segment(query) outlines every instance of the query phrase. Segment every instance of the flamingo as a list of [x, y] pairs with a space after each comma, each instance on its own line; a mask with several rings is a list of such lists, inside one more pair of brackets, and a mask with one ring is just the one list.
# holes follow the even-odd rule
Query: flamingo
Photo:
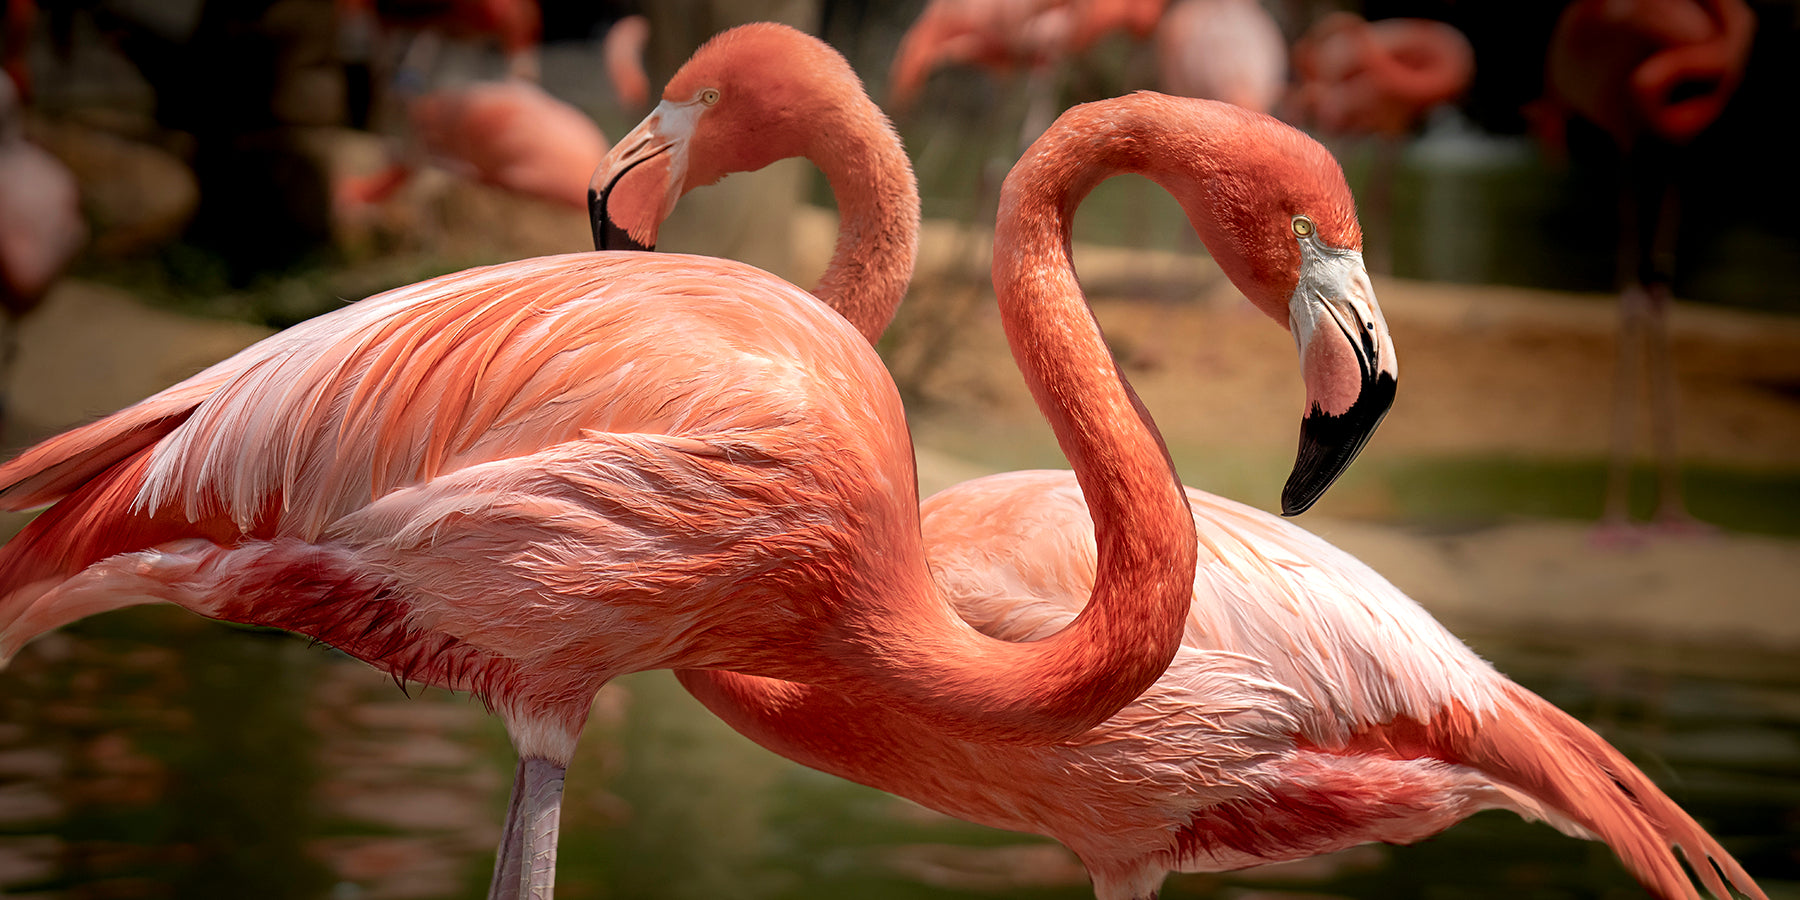
[[[1665, 898], [1695, 896], [1670, 846], [1678, 843], [1716, 895], [1727, 896], [1710, 859], [1731, 883], [1753, 897], [1765, 896], [1730, 856], [1621, 755], [1583, 725], [1493, 670], [1406, 596], [1359, 561], [1305, 531], [1257, 510], [1189, 488], [1185, 491], [1201, 546], [1182, 650], [1157, 684], [1099, 728], [1068, 742], [1034, 746], [976, 744], [939, 733], [821, 688], [706, 670], [680, 670], [681, 683], [731, 726], [779, 755], [975, 822], [1050, 836], [1074, 850], [1089, 868], [1100, 900], [1152, 897], [1170, 870], [1220, 870], [1307, 856], [1368, 841], [1418, 841], [1483, 808], [1502, 807], [1611, 844], [1635, 874]], [[992, 636], [1029, 641], [1054, 632], [1081, 611], [1100, 558], [1081, 486], [1066, 472], [1028, 471], [977, 478], [925, 501], [921, 520], [933, 576], [962, 616]], [[1145, 95], [1072, 109], [1046, 134], [1008, 181], [1009, 238], [1025, 227], [1046, 248], [996, 242], [999, 267], [1068, 245], [1067, 219], [1082, 188], [1132, 165], [1162, 172], [1165, 185], [1185, 183], [1170, 167], [1239, 165], [1264, 173], [1270, 146], [1292, 145], [1291, 133], [1277, 122], [1217, 104]], [[905, 159], [890, 128], [809, 138], [811, 117], [797, 117], [769, 139], [813, 160], [835, 188], [843, 219], [836, 256], [816, 291], [873, 342], [905, 292], [894, 273], [910, 268], [912, 244], [885, 238], [912, 216], [917, 204], [888, 173]], [[682, 194], [744, 164], [721, 134], [663, 109], [623, 140], [594, 178], [596, 240], [655, 242], [656, 227]], [[1131, 145], [1176, 149], [1194, 124], [1196, 133], [1228, 135], [1204, 153], [1122, 161], [1091, 157]], [[841, 64], [804, 87], [850, 109], [869, 103]], [[666, 97], [679, 98], [694, 74], [723, 66], [708, 47], [682, 68]], [[1300, 176], [1341, 178], [1328, 157], [1314, 147]], [[785, 79], [741, 84], [736, 92], [804, 90]], [[1073, 284], [1065, 263], [1055, 281]]]
[[[410, 137], [417, 147], [412, 153], [459, 174], [503, 189], [577, 209], [586, 208], [585, 182], [610, 147], [603, 133], [586, 114], [527, 80], [485, 81], [436, 91], [409, 101]], [[372, 176], [348, 179], [338, 186], [339, 198], [347, 204], [378, 203], [388, 198], [410, 178], [417, 164], [404, 158]]]
[[[73, 176], [61, 162], [25, 138], [20, 104], [10, 76], [0, 72], [0, 387], [5, 384], [16, 349], [18, 319], [33, 310], [86, 241], [87, 229], [80, 212], [78, 187]], [[4, 423], [4, 404], [0, 402], [0, 423]]]
[[650, 87], [643, 60], [644, 52], [650, 35], [648, 18], [642, 15], [636, 14], [622, 17], [609, 28], [602, 42], [602, 54], [605, 66], [616, 96], [625, 109], [641, 110], [648, 102]]
[[[1136, 403], [1072, 282], [1031, 281], [1002, 305], [1020, 365], [1078, 474], [1102, 547], [1093, 601], [1070, 629], [1031, 645], [995, 640], [970, 628], [932, 584], [919, 531], [915, 473], [900, 398], [865, 339], [813, 296], [741, 263], [674, 255], [600, 252], [534, 259], [456, 273], [375, 296], [291, 328], [129, 408], [41, 443], [0, 466], [0, 509], [49, 507], [0, 550], [0, 660], [40, 633], [86, 615], [148, 602], [170, 602], [211, 618], [285, 628], [342, 649], [394, 677], [479, 695], [503, 721], [520, 756], [490, 895], [549, 896], [563, 776], [595, 692], [616, 674], [656, 667], [722, 669], [815, 684], [913, 717], [920, 728], [979, 741], [1064, 741], [1101, 722], [1157, 679], [1178, 646], [1196, 554], [1193, 528], [1159, 435]], [[1329, 293], [1344, 276], [1355, 222], [1338, 195], [1303, 184], [1281, 193], [1221, 192], [1206, 213], [1235, 227], [1227, 269], [1273, 309], [1294, 296], [1308, 371], [1333, 410], [1360, 376], [1356, 343], [1325, 320], [1363, 302]], [[787, 94], [761, 98], [739, 86], [785, 47], [766, 26], [719, 37], [742, 64], [671, 84], [661, 114], [717, 137], [751, 168], [790, 152], [769, 127], [790, 118], [842, 134], [879, 126]], [[1297, 463], [1298, 499], [1328, 483], [1345, 454], [1322, 444]], [[873, 238], [916, 251], [916, 216]], [[902, 158], [884, 190], [917, 195]]]
[[1551, 38], [1545, 87], [1556, 103], [1596, 124], [1612, 138], [1624, 157], [1618, 268], [1622, 287], [1611, 451], [1600, 537], [1605, 542], [1623, 537], [1629, 521], [1629, 468], [1635, 428], [1635, 391], [1640, 353], [1647, 353], [1652, 425], [1660, 488], [1654, 519], [1664, 530], [1685, 531], [1697, 528], [1682, 499], [1675, 431], [1675, 391], [1667, 331], [1679, 198], [1674, 176], [1682, 149], [1715, 122], [1741, 79], [1755, 26], [1754, 13], [1740, 0], [1635, 0], [1626, 3], [1580, 1], [1567, 6]]
[[[1461, 96], [1473, 80], [1474, 53], [1465, 36], [1453, 26], [1432, 20], [1399, 18], [1369, 22], [1351, 13], [1339, 12], [1320, 19], [1294, 46], [1293, 61], [1299, 84], [1292, 94], [1293, 119], [1312, 124], [1330, 135], [1375, 136], [1379, 150], [1367, 189], [1371, 217], [1386, 225], [1390, 216], [1393, 171], [1398, 161], [1400, 140], [1416, 128], [1430, 111]], [[1390, 269], [1391, 237], [1383, 237], [1377, 269]]]
[[1222, 100], [1260, 113], [1273, 111], [1287, 85], [1287, 47], [1278, 25], [1257, 0], [1181, 0], [1170, 7], [1155, 29], [1160, 90], [1173, 94]]

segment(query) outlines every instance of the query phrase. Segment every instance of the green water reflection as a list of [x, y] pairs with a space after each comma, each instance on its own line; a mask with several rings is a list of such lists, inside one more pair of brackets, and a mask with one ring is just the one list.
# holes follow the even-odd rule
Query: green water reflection
[[[481, 896], [513, 759], [499, 728], [477, 702], [431, 690], [407, 700], [390, 681], [353, 661], [287, 636], [220, 626], [167, 608], [124, 611], [85, 622], [28, 649], [0, 681], [0, 892], [7, 896], [121, 898]], [[558, 894], [566, 898], [1079, 898], [1092, 896], [1071, 860], [1043, 841], [968, 825], [780, 760], [736, 737], [692, 702], [665, 672], [628, 677], [602, 695], [569, 778]], [[1719, 836], [1775, 896], [1800, 896], [1800, 667], [1784, 654], [1532, 635], [1480, 634], [1471, 643], [1517, 679], [1595, 726]], [[1314, 896], [1374, 898], [1642, 897], [1606, 849], [1492, 812], [1414, 848], [1365, 848], [1305, 864], [1242, 873], [1173, 877], [1164, 897]]]

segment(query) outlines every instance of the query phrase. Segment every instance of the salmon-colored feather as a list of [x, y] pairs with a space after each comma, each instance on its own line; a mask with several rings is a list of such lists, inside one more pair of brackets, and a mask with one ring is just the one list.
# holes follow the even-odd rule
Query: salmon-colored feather
[[[1187, 492], [1203, 551], [1182, 649], [1161, 680], [1120, 714], [1075, 741], [1044, 747], [986, 746], [921, 733], [883, 712], [817, 689], [716, 673], [682, 672], [682, 682], [734, 728], [790, 758], [975, 822], [1054, 837], [1078, 853], [1103, 900], [1152, 897], [1167, 871], [1216, 871], [1310, 856], [1370, 841], [1409, 843], [1429, 836], [1482, 809], [1502, 808], [1608, 843], [1637, 878], [1662, 898], [1698, 897], [1672, 848], [1678, 848], [1714, 896], [1766, 896], [1728, 853], [1625, 758], [1582, 724], [1499, 675], [1380, 575], [1323, 540], [1261, 511], [1191, 489]], [[1023, 641], [1052, 633], [1076, 613], [1097, 559], [1079, 490], [1065, 472], [1014, 472], [965, 482], [925, 501], [922, 520], [935, 578], [971, 623], [994, 636]], [[870, 752], [903, 745], [905, 754]]]
[[[1057, 741], [1080, 733], [1122, 706], [1161, 674], [1178, 642], [1195, 541], [1159, 436], [1130, 395], [1079, 295], [1010, 298], [1002, 313], [1017, 319], [1024, 378], [1075, 380], [1042, 395], [1073, 460], [1105, 460], [1089, 477], [1103, 552], [1091, 606], [1065, 631], [1029, 644], [992, 640], [964, 624], [932, 586], [921, 542], [910, 442], [897, 392], [863, 337], [817, 299], [763, 272], [723, 260], [642, 254], [576, 254], [470, 270], [373, 296], [287, 330], [132, 409], [0, 468], [8, 502], [61, 498], [0, 551], [0, 660], [41, 631], [94, 611], [162, 600], [214, 618], [287, 628], [336, 646], [395, 676], [481, 694], [503, 720], [521, 756], [519, 786], [503, 834], [493, 896], [549, 896], [561, 777], [596, 691], [617, 673], [660, 667], [720, 668], [820, 684], [915, 717], [918, 727], [984, 740]], [[1056, 366], [1037, 350], [1056, 339], [1068, 342]], [[1101, 399], [1093, 407], [1058, 408], [1075, 397]]]
[[[924, 731], [886, 711], [825, 689], [718, 672], [682, 671], [679, 678], [710, 708], [753, 740], [799, 762], [898, 794], [967, 820], [1054, 836], [1082, 857], [1103, 900], [1152, 897], [1169, 870], [1220, 870], [1304, 857], [1371, 841], [1412, 842], [1429, 836], [1484, 808], [1503, 808], [1612, 845], [1639, 880], [1666, 897], [1694, 896], [1670, 847], [1680, 845], [1715, 894], [1728, 895], [1705, 861], [1709, 856], [1742, 891], [1763, 896], [1739, 865], [1621, 756], [1580, 724], [1508, 681], [1379, 575], [1329, 543], [1262, 512], [1191, 489], [1186, 497], [1196, 530], [1198, 563], [1180, 651], [1159, 681], [1112, 719], [1071, 741], [1032, 747], [985, 745]], [[1069, 472], [1021, 472], [967, 481], [926, 501], [921, 514], [932, 577], [963, 618], [987, 634], [1023, 643], [1055, 634], [1085, 607], [1102, 560], [1081, 488]], [[911, 243], [870, 241], [868, 235], [891, 234], [917, 210], [877, 187], [910, 182], [886, 124], [873, 117], [806, 152], [836, 189], [844, 219], [834, 263], [817, 292], [873, 341], [905, 292], [892, 274], [911, 271]], [[1255, 232], [1260, 219], [1308, 208], [1281, 188], [1317, 170], [1280, 165], [1281, 137], [1209, 148], [1250, 171], [1231, 182], [1242, 203], [1229, 229], [1251, 233], [1219, 244], [1237, 249], [1282, 239]], [[719, 152], [703, 127], [682, 138], [664, 134], [654, 113], [602, 166], [597, 185], [647, 153], [684, 156], [709, 173]], [[1098, 131], [1150, 108], [1185, 117], [1217, 109], [1144, 97], [1095, 105], [1083, 122]], [[777, 85], [785, 103], [866, 104], [857, 85], [822, 70], [810, 96], [792, 81]], [[713, 79], [724, 62], [709, 46], [685, 66], [664, 96], [678, 98]], [[1236, 114], [1214, 118], [1208, 132], [1255, 132], [1256, 119]], [[1348, 203], [1328, 225], [1338, 235], [1358, 234]], [[1142, 121], [1132, 139], [1154, 156], [1160, 137]], [[1080, 147], [1055, 161], [1082, 184]], [[884, 271], [885, 291], [847, 271]], [[1276, 252], [1253, 249], [1230, 261], [1246, 265]], [[800, 123], [847, 118], [811, 108]], [[733, 98], [761, 84], [745, 77]], [[1061, 197], [1065, 215], [1080, 197]], [[1036, 276], [1074, 281], [1070, 272]]]

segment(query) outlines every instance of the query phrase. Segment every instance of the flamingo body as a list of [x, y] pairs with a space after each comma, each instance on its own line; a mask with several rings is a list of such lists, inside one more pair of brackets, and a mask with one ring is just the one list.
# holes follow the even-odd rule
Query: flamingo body
[[[0, 469], [9, 508], [62, 501], [35, 521], [0, 555], [0, 653], [8, 656], [35, 633], [104, 608], [165, 599], [214, 618], [285, 627], [335, 645], [401, 678], [479, 693], [520, 721], [552, 720], [569, 742], [596, 687], [616, 673], [717, 656], [700, 646], [722, 629], [789, 631], [809, 618], [777, 625], [762, 602], [709, 624], [706, 610], [762, 591], [702, 574], [713, 566], [769, 568], [848, 537], [818, 515], [818, 488], [757, 472], [780, 460], [792, 470], [812, 469], [806, 444], [832, 448], [820, 480], [848, 491], [906, 491], [907, 465], [870, 480], [845, 469], [873, 456], [906, 451], [904, 431], [870, 425], [901, 415], [877, 363], [851, 330], [810, 297], [745, 266], [706, 258], [570, 255], [473, 270], [380, 295], [290, 329], [123, 413], [42, 444]], [[520, 747], [523, 753], [566, 755], [569, 747]]]
[[1445, 23], [1419, 19], [1391, 19], [1368, 22], [1351, 13], [1334, 13], [1318, 21], [1294, 47], [1294, 64], [1301, 83], [1296, 94], [1300, 116], [1330, 133], [1400, 135], [1412, 130], [1430, 109], [1459, 97], [1472, 81], [1474, 64], [1472, 47], [1460, 32]]
[[1265, 114], [1273, 110], [1285, 89], [1287, 78], [1287, 49], [1278, 25], [1256, 0], [1182, 0], [1170, 6], [1155, 29], [1160, 88], [1167, 93], [1220, 100]]
[[[413, 153], [462, 176], [512, 192], [579, 209], [586, 209], [585, 182], [610, 146], [596, 124], [582, 112], [529, 81], [510, 79], [443, 89], [408, 101]], [[339, 188], [341, 198], [353, 204], [377, 203], [389, 198], [410, 179], [415, 164], [403, 160], [374, 175], [346, 180]]]
[[1051, 64], [1061, 57], [1072, 25], [1066, 0], [932, 0], [902, 37], [889, 73], [890, 101], [898, 108], [908, 108], [918, 97], [931, 73], [940, 67], [958, 65], [982, 67], [1000, 76]]
[[73, 175], [57, 159], [25, 139], [17, 99], [9, 78], [0, 74], [0, 307], [9, 317], [22, 315], [35, 307], [49, 287], [85, 242], [87, 230], [79, 209], [79, 192]]
[[[1694, 897], [1693, 887], [1670, 846], [1679, 845], [1718, 897], [1729, 897], [1706, 860], [1749, 897], [1764, 896], [1725, 851], [1630, 763], [1587, 728], [1499, 674], [1377, 573], [1329, 543], [1264, 512], [1189, 488], [1187, 494], [1202, 550], [1182, 648], [1161, 680], [1119, 714], [1073, 741], [1034, 747], [976, 745], [910, 729], [881, 712], [812, 689], [714, 673], [680, 673], [685, 686], [741, 733], [786, 757], [973, 822], [1054, 837], [1082, 858], [1101, 900], [1153, 897], [1168, 871], [1217, 871], [1301, 858], [1372, 841], [1410, 844], [1484, 809], [1505, 809], [1611, 845], [1632, 871], [1661, 897]], [[1012, 640], [1035, 640], [1078, 612], [1096, 558], [1080, 490], [1067, 472], [1033, 471], [990, 476], [954, 486], [924, 502], [922, 519], [934, 575], [966, 619], [988, 634]]]
[[409, 104], [409, 116], [415, 136], [429, 158], [454, 170], [466, 172], [484, 183], [582, 210], [586, 207], [585, 183], [610, 146], [596, 124], [584, 113], [532, 83], [513, 79], [433, 92]]

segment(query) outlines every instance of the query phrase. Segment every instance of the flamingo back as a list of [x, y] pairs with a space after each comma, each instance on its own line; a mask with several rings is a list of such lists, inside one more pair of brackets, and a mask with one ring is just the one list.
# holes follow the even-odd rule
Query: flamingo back
[[[708, 258], [642, 254], [572, 254], [473, 270], [392, 291], [296, 326], [129, 410], [50, 441], [0, 468], [0, 481], [32, 501], [61, 500], [0, 551], [0, 654], [8, 655], [37, 632], [101, 608], [166, 599], [215, 617], [295, 628], [360, 655], [387, 656], [377, 638], [341, 630], [401, 596], [411, 615], [392, 618], [415, 634], [428, 625], [533, 659], [553, 645], [529, 627], [536, 612], [594, 624], [594, 634], [566, 639], [612, 642], [592, 659], [650, 659], [675, 652], [701, 628], [758, 628], [755, 614], [708, 626], [705, 603], [718, 593], [762, 589], [753, 577], [734, 587], [707, 571], [767, 572], [828, 545], [915, 496], [900, 403], [872, 350], [845, 322], [809, 295], [748, 266]], [[691, 627], [663, 627], [673, 611], [617, 603], [600, 623], [581, 596], [600, 587], [650, 596], [673, 585], [691, 599]], [[274, 604], [277, 594], [295, 603], [351, 596], [370, 611], [301, 629]], [[795, 578], [829, 577], [797, 565]]]

